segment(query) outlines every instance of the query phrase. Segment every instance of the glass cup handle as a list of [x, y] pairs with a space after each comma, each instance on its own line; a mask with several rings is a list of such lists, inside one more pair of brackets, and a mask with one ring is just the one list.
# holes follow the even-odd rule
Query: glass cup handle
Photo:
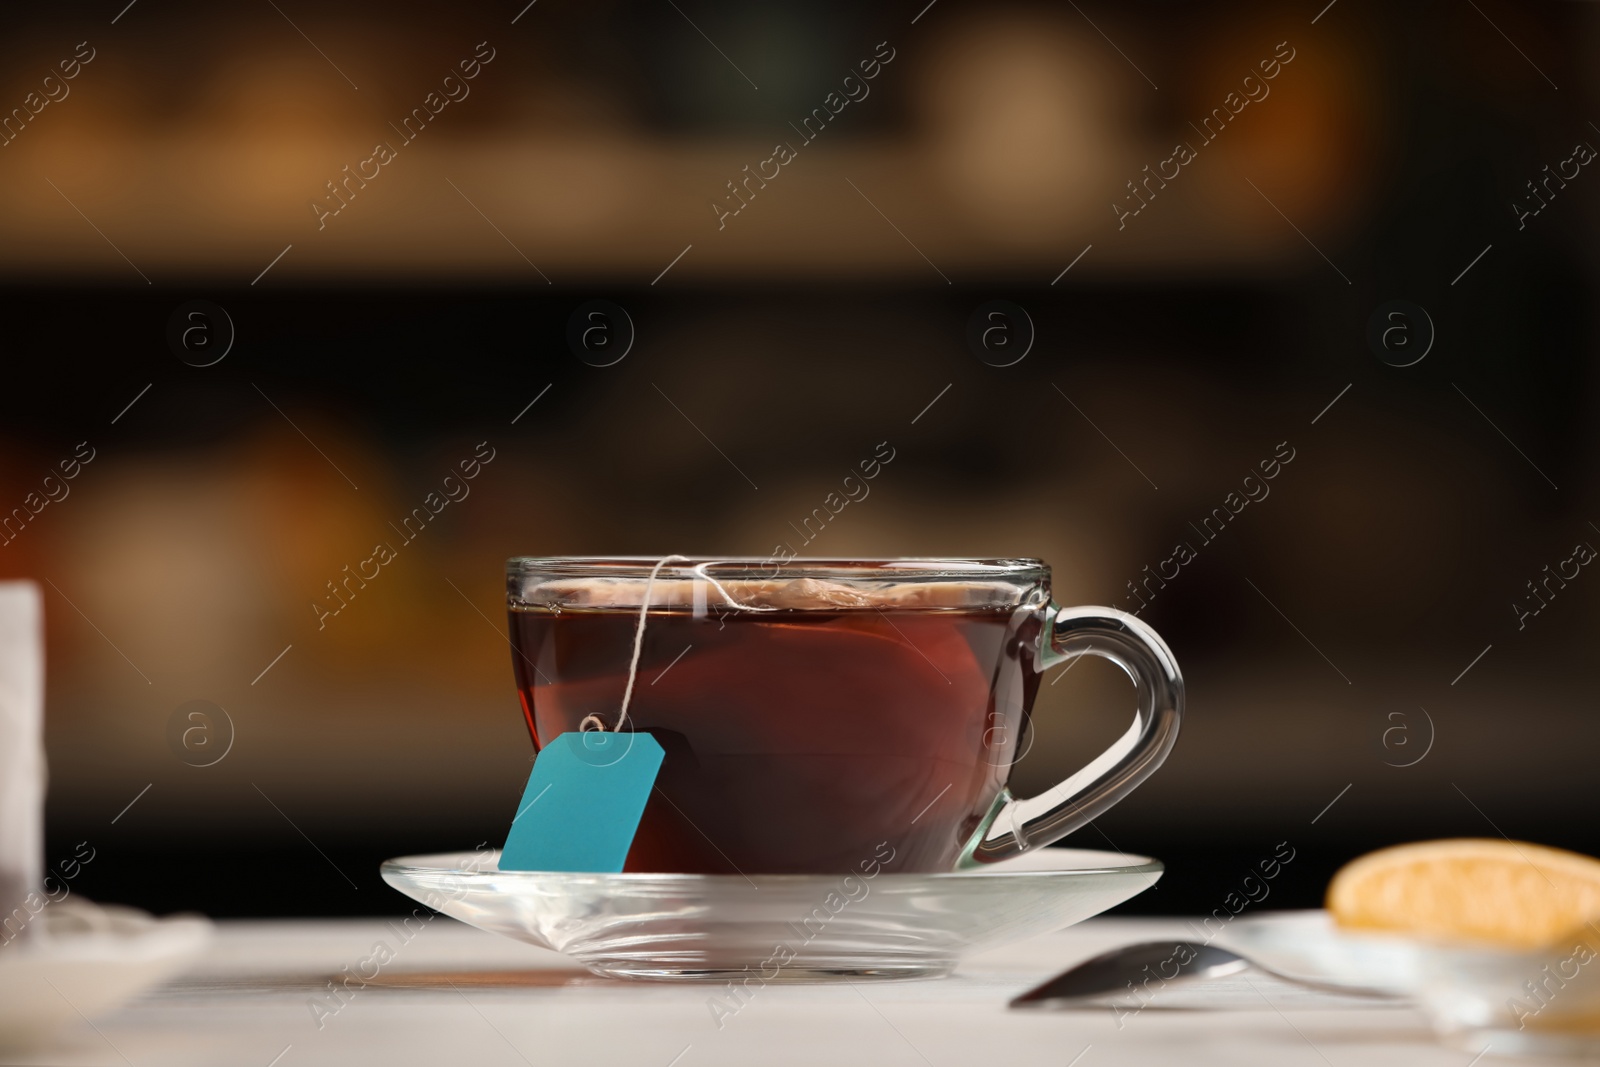
[[1127, 732], [1090, 763], [1051, 789], [1030, 798], [1016, 798], [1004, 789], [977, 840], [958, 865], [967, 869], [1009, 858], [1052, 843], [1088, 823], [1122, 799], [1162, 764], [1177, 738], [1184, 702], [1184, 686], [1174, 655], [1154, 630], [1130, 614], [1106, 607], [1051, 607], [1046, 610], [1046, 624], [1039, 648], [1039, 670], [1085, 655], [1101, 656], [1122, 668], [1135, 683], [1138, 698], [1135, 719]]

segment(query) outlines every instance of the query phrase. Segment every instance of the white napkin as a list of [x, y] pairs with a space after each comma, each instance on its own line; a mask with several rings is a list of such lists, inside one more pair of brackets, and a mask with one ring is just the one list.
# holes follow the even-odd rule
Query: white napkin
[[30, 581], [0, 582], [0, 921], [11, 916], [29, 894], [41, 890], [43, 872], [42, 809], [45, 786], [45, 764], [42, 733], [43, 689], [42, 612], [38, 586]]

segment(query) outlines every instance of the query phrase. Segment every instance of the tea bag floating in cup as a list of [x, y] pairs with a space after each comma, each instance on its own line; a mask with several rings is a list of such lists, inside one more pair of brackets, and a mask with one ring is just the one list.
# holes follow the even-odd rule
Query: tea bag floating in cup
[[633, 577], [552, 578], [526, 592], [529, 602], [555, 608], [619, 607], [636, 605], [649, 587], [663, 592], [670, 602], [696, 605], [696, 609], [720, 615], [723, 611], [762, 612], [788, 609], [863, 608], [899, 609], [914, 608], [957, 608], [989, 602], [1004, 583], [975, 580], [968, 582], [885, 582], [877, 579], [868, 584], [808, 577], [786, 578], [719, 577], [710, 573], [711, 563], [693, 567], [696, 577], [671, 577], [653, 582]]

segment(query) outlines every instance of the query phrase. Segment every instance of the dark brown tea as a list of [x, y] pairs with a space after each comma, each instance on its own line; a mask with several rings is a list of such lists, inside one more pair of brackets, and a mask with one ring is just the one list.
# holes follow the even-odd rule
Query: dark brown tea
[[[649, 613], [625, 728], [650, 732], [667, 754], [627, 863], [626, 870], [709, 873], [845, 873], [893, 849], [893, 871], [950, 871], [1005, 786], [1037, 687], [1038, 613], [1029, 607], [866, 607], [763, 610], [653, 610]], [[536, 746], [594, 716], [609, 729], [616, 727], [639, 617], [635, 606], [517, 607], [511, 611], [513, 657], [524, 711]]]

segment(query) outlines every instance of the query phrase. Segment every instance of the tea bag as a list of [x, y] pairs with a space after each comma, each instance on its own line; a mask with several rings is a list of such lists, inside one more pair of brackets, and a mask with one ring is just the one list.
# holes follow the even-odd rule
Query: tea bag
[[665, 755], [661, 744], [648, 734], [623, 730], [634, 687], [654, 582], [663, 567], [684, 557], [667, 555], [656, 564], [644, 589], [627, 681], [615, 726], [609, 730], [597, 714], [585, 717], [578, 732], [565, 732], [551, 739], [538, 754], [501, 854], [499, 869], [617, 873], [622, 870]]
[[[693, 567], [696, 577], [671, 578], [658, 581], [610, 577], [563, 578], [547, 580], [529, 592], [529, 602], [562, 608], [623, 608], [650, 601], [646, 589], [662, 591], [673, 603], [703, 603], [708, 611], [764, 612], [777, 610], [962, 608], [1003, 599], [1010, 586], [1003, 582], [976, 580], [969, 582], [884, 581], [876, 577], [869, 582], [812, 577], [718, 578], [709, 572], [714, 562], [704, 562]], [[710, 588], [703, 593], [691, 587], [701, 581]]]

